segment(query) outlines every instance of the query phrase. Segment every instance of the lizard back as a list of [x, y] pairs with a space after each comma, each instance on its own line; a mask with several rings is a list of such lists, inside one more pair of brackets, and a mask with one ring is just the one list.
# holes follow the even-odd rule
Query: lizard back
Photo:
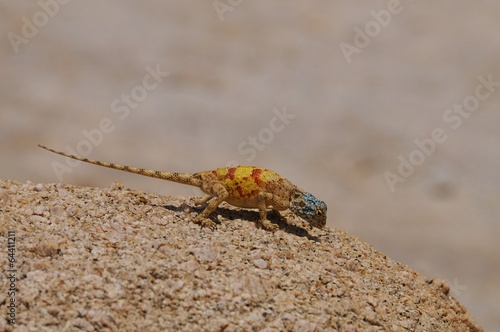
[[227, 202], [233, 205], [241, 207], [254, 208], [257, 206], [257, 199], [260, 192], [283, 193], [283, 198], [287, 199], [286, 194], [290, 192], [295, 186], [290, 181], [271, 170], [255, 166], [236, 166], [230, 167], [220, 168], [210, 171], [194, 174], [194, 176], [201, 176], [204, 183], [218, 182], [224, 186], [228, 193], [228, 197]]

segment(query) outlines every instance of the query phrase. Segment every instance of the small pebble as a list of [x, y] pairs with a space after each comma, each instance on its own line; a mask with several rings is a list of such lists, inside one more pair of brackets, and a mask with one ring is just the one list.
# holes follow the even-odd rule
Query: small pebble
[[45, 207], [41, 205], [36, 206], [33, 210], [33, 213], [36, 215], [43, 215], [44, 211], [45, 211]]
[[38, 215], [33, 215], [30, 217], [30, 221], [36, 223], [47, 223], [48, 221], [48, 219]]
[[267, 267], [268, 266], [266, 261], [262, 259], [258, 258], [260, 259], [255, 259], [253, 262], [254, 265], [258, 268], [262, 269], [266, 269]]

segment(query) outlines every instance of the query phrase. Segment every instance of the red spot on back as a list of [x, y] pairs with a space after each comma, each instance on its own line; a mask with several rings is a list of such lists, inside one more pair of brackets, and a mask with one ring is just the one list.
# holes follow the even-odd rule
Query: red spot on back
[[263, 187], [264, 186], [264, 182], [260, 177], [260, 176], [263, 171], [262, 169], [256, 168], [252, 170], [251, 176], [254, 180], [254, 181], [259, 187]]
[[232, 180], [234, 180], [235, 177], [236, 167], [232, 167], [228, 169], [227, 177]]

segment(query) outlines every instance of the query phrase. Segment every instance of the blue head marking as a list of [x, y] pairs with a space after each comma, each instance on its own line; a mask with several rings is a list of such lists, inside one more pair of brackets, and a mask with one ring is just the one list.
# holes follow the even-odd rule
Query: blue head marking
[[318, 199], [310, 193], [298, 191], [292, 195], [290, 202], [290, 210], [294, 213], [308, 222], [311, 226], [319, 228], [323, 228], [326, 223], [326, 219], [327, 207], [326, 203]]

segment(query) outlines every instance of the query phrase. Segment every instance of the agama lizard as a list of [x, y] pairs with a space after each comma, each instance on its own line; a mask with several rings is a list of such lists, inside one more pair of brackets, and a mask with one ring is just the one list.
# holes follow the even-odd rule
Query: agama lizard
[[214, 228], [216, 224], [207, 217], [224, 201], [236, 207], [249, 208], [255, 208], [259, 210], [261, 224], [266, 229], [276, 231], [279, 227], [267, 220], [267, 207], [271, 208], [277, 211], [282, 211], [289, 209], [295, 214], [305, 220], [313, 227], [323, 228], [326, 223], [327, 204], [311, 194], [300, 189], [285, 178], [270, 170], [254, 166], [240, 166], [220, 168], [213, 170], [200, 172], [192, 174], [150, 170], [89, 159], [54, 150], [40, 144], [39, 147], [60, 155], [92, 164], [128, 172], [199, 187], [206, 195], [195, 201], [196, 205], [208, 203], [207, 207], [192, 221], [203, 226]]

